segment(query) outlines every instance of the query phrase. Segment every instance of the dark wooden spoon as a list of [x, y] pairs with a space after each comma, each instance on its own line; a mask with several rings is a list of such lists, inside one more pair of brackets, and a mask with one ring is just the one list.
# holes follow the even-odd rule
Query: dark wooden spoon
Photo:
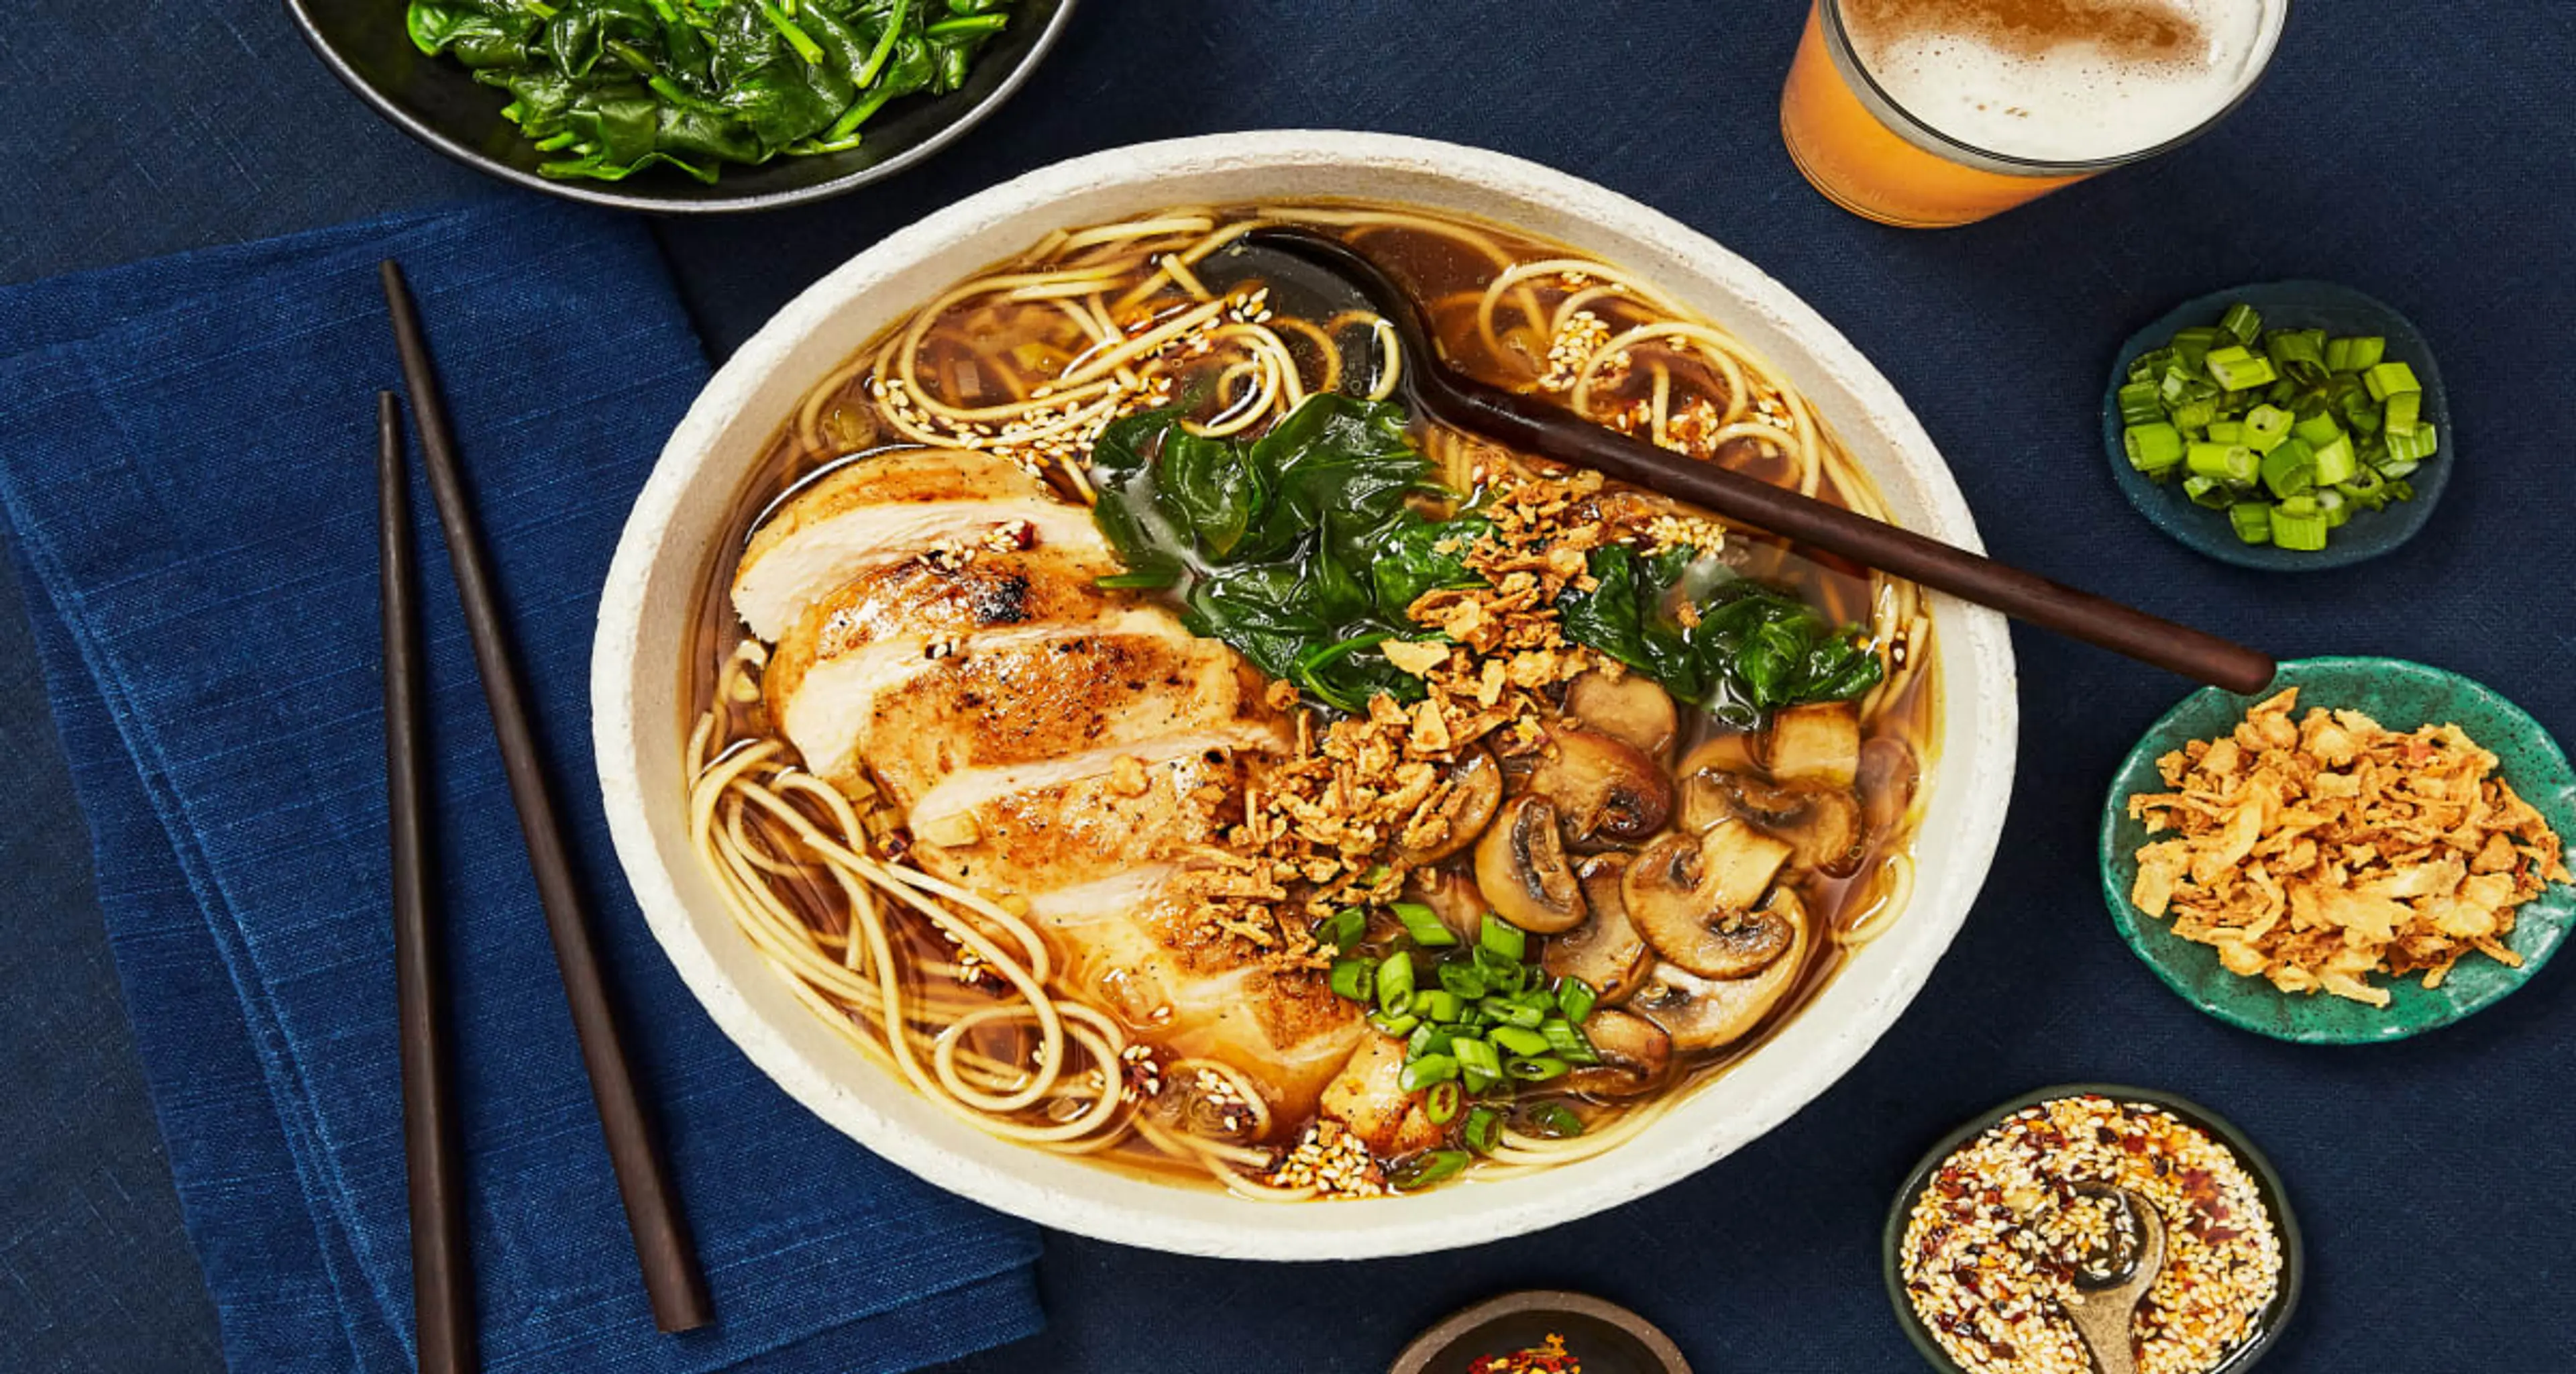
[[1392, 326], [1404, 351], [1398, 389], [1420, 413], [1516, 450], [1588, 469], [2001, 612], [2017, 619], [2241, 695], [2261, 692], [2274, 678], [2272, 656], [1712, 463], [1689, 459], [1584, 419], [1540, 398], [1498, 388], [1460, 373], [1439, 354], [1419, 303], [1366, 255], [1320, 232], [1293, 226], [1265, 226], [1242, 235], [1233, 252], [1278, 254], [1329, 274], [1366, 299]]

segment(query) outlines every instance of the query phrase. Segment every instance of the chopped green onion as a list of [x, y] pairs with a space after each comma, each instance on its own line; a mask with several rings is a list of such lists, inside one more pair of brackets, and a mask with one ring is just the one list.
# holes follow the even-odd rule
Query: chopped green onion
[[2171, 422], [2183, 430], [2188, 431], [2204, 427], [2215, 419], [2218, 409], [2216, 401], [2205, 398], [2190, 399], [2171, 410]]
[[[2382, 471], [2392, 477], [2405, 475], [2390, 470], [2397, 462], [2416, 464], [2438, 452], [2438, 437], [2435, 424], [2424, 422], [2419, 424], [2410, 432], [2402, 434], [2392, 433], [2387, 438], [2387, 449], [2391, 463], [2383, 466]], [[2414, 471], [2410, 465], [2408, 472]]]
[[2243, 423], [2244, 442], [2265, 454], [2290, 437], [2295, 418], [2289, 411], [2269, 404], [2257, 406], [2247, 414]]
[[1563, 1104], [1556, 1102], [1545, 1102], [1532, 1107], [1525, 1115], [1532, 1134], [1551, 1139], [1564, 1139], [1580, 1136], [1585, 1129], [1581, 1118]]
[[1546, 1037], [1538, 1031], [1513, 1025], [1503, 1025], [1493, 1029], [1490, 1038], [1496, 1045], [1519, 1056], [1543, 1055], [1549, 1052], [1552, 1047]]
[[2421, 391], [2421, 387], [2410, 366], [2402, 361], [2386, 361], [2372, 366], [2361, 374], [2368, 394], [2374, 402], [2384, 402], [2392, 395]]
[[1542, 1011], [1517, 1004], [1502, 998], [1488, 997], [1479, 1002], [1478, 1008], [1500, 1025], [1534, 1029], [1543, 1023], [1545, 1016]]
[[2296, 421], [2293, 427], [2293, 436], [2313, 447], [2329, 443], [2343, 435], [2343, 428], [2330, 414], [2321, 413]]
[[1451, 1050], [1457, 1063], [1470, 1070], [1496, 1076], [1503, 1070], [1498, 1052], [1485, 1040], [1461, 1037], [1452, 1041]]
[[2285, 376], [2294, 368], [2312, 369], [2320, 373], [2327, 370], [2324, 352], [2326, 346], [2322, 330], [2276, 330], [2270, 332], [2264, 339], [2266, 355]]
[[1419, 947], [1432, 948], [1456, 945], [1457, 937], [1439, 919], [1430, 907], [1418, 903], [1398, 902], [1390, 905], [1389, 909], [1403, 925], [1408, 935]]
[[2247, 502], [2234, 505], [2228, 511], [2231, 524], [2238, 538], [2248, 544], [2263, 544], [2271, 542], [2272, 506], [2257, 502]]
[[1489, 912], [1483, 917], [1479, 942], [1482, 949], [1518, 964], [1526, 955], [1526, 934], [1495, 913]]
[[2186, 465], [2191, 473], [2240, 485], [2250, 485], [2260, 472], [2260, 463], [2250, 448], [2240, 445], [2200, 442], [2192, 442], [2186, 449]]
[[2395, 393], [2387, 398], [2383, 415], [2383, 425], [2386, 432], [2393, 435], [2413, 433], [2420, 422], [2422, 395], [2420, 391]]
[[2327, 367], [2334, 373], [2359, 373], [2375, 365], [2384, 357], [2385, 338], [2377, 336], [2335, 338], [2327, 347]]
[[2205, 508], [2223, 510], [2229, 508], [2236, 498], [2234, 489], [2222, 479], [2192, 474], [2181, 484], [2185, 496], [2195, 504]]
[[2349, 436], [2338, 435], [2332, 442], [2316, 448], [2314, 454], [2313, 486], [2331, 486], [2351, 478], [2360, 465]]
[[1598, 994], [1589, 984], [1579, 979], [1567, 978], [1560, 982], [1557, 989], [1558, 1004], [1567, 1021], [1579, 1026], [1587, 1020], [1597, 1001]]
[[2152, 381], [2132, 381], [2118, 389], [2118, 402], [2124, 423], [2131, 425], [2138, 425], [2161, 422], [2164, 414], [2158, 386]]
[[1465, 1150], [1437, 1149], [1420, 1152], [1398, 1161], [1388, 1168], [1386, 1175], [1389, 1185], [1400, 1191], [1418, 1191], [1444, 1181], [1462, 1172], [1473, 1159]]
[[1367, 1019], [1372, 1026], [1389, 1037], [1407, 1040], [1420, 1026], [1422, 1018], [1413, 1014], [1392, 1014], [1383, 1011], [1370, 1014]]
[[2261, 316], [2252, 306], [2240, 301], [2231, 304], [2221, 317], [2219, 328], [2234, 336], [2240, 344], [2251, 345], [2259, 334], [2261, 326]]
[[1456, 1078], [1460, 1070], [1460, 1061], [1452, 1056], [1439, 1054], [1427, 1054], [1407, 1060], [1399, 1074], [1399, 1085], [1405, 1093], [1417, 1092], [1433, 1084]]
[[1347, 958], [1334, 961], [1328, 976], [1328, 984], [1335, 994], [1345, 999], [1357, 1002], [1371, 1001], [1374, 979], [1371, 962], [1365, 959]]
[[2157, 422], [2131, 426], [2124, 431], [2123, 442], [2130, 464], [2138, 471], [2152, 475], [2166, 473], [2183, 460], [2185, 447], [2181, 434], [2173, 424]]
[[1512, 1059], [1506, 1063], [1506, 1071], [1511, 1077], [1527, 1082], [1545, 1081], [1568, 1072], [1570, 1067], [1565, 1060], [1551, 1056], [1533, 1056]]
[[2209, 442], [2233, 445], [2246, 443], [2245, 427], [2241, 421], [2224, 420], [2213, 422], [2205, 428], [2204, 438]]
[[1502, 1118], [1501, 1112], [1491, 1106], [1479, 1105], [1469, 1110], [1461, 1131], [1462, 1139], [1469, 1148], [1479, 1154], [1490, 1154], [1497, 1144]]
[[1464, 1094], [1459, 1084], [1453, 1081], [1443, 1081], [1432, 1086], [1425, 1096], [1424, 1111], [1426, 1119], [1433, 1125], [1445, 1125], [1456, 1117], [1464, 1101]]
[[2353, 506], [2339, 489], [2331, 488], [2320, 488], [2313, 493], [2321, 513], [2326, 517], [2329, 528], [2338, 528], [2349, 521]]
[[2229, 390], [2242, 390], [2271, 383], [2278, 375], [2269, 358], [2258, 358], [2240, 344], [2209, 350], [2202, 364], [2213, 380]]
[[2320, 458], [2305, 451], [2305, 447], [2285, 444], [2277, 448], [2261, 461], [2260, 474], [2264, 486], [2276, 496], [2286, 498], [2313, 490], [2324, 479]]
[[1586, 1037], [1570, 1023], [1561, 1019], [1551, 1019], [1542, 1026], [1542, 1034], [1550, 1051], [1572, 1063], [1589, 1065], [1599, 1063], [1599, 1055]]
[[2330, 526], [2324, 513], [2292, 514], [2284, 507], [2273, 512], [2270, 519], [2271, 539], [2276, 546], [2294, 551], [2318, 551], [2326, 546]]
[[1489, 990], [1489, 984], [1483, 972], [1469, 963], [1443, 961], [1437, 966], [1436, 975], [1443, 989], [1464, 1001], [1471, 1002], [1486, 995]]
[[1410, 1010], [1427, 1020], [1436, 1023], [1449, 1023], [1457, 1021], [1464, 1006], [1463, 999], [1444, 988], [1426, 988], [1416, 990]]
[[1402, 1015], [1409, 1009], [1415, 985], [1411, 953], [1399, 950], [1379, 962], [1376, 972], [1376, 996], [1381, 1009], [1390, 1015]]
[[2177, 331], [2171, 343], [2177, 360], [2187, 372], [2203, 371], [2205, 359], [2221, 337], [2220, 331], [2211, 327], [2190, 327]]
[[1348, 907], [1339, 910], [1317, 924], [1313, 935], [1319, 944], [1333, 947], [1337, 951], [1347, 953], [1357, 948], [1365, 938], [1366, 916], [1364, 911], [1356, 907]]

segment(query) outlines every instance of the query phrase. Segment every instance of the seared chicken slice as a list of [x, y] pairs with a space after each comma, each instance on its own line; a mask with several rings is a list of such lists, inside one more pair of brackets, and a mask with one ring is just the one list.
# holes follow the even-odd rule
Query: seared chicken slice
[[851, 793], [888, 799], [906, 815], [915, 864], [996, 897], [1022, 897], [1062, 952], [1074, 985], [1173, 1056], [1221, 1059], [1260, 1084], [1279, 1126], [1302, 1120], [1367, 1027], [1311, 970], [1277, 966], [1235, 936], [1208, 926], [1172, 882], [1239, 818], [1245, 757], [1288, 747], [1286, 721], [1263, 701], [1264, 681], [1228, 646], [1189, 634], [1166, 605], [1096, 585], [1119, 567], [1083, 509], [1058, 499], [1015, 465], [982, 453], [924, 448], [849, 463], [793, 495], [748, 543], [733, 595], [746, 624], [773, 647], [763, 681], [768, 718], [816, 774]]
[[809, 604], [873, 566], [897, 562], [950, 541], [969, 541], [1024, 521], [1029, 542], [1106, 557], [1106, 548], [1087, 511], [1053, 497], [1036, 478], [1006, 459], [971, 450], [925, 449], [892, 452], [850, 462], [810, 481], [757, 530], [746, 545], [732, 588], [735, 608], [756, 638], [773, 642], [789, 631]]

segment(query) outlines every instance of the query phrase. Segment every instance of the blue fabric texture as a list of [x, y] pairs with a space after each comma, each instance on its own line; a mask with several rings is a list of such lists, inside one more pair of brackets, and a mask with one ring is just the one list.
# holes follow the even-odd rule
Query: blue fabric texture
[[398, 376], [373, 268], [385, 256], [404, 262], [427, 320], [601, 943], [714, 1295], [718, 1325], [675, 1338], [654, 1333], [425, 494], [418, 497], [434, 746], [437, 874], [451, 976], [485, 1365], [491, 1371], [895, 1371], [947, 1359], [1035, 1331], [1035, 1231], [934, 1191], [862, 1151], [790, 1102], [720, 1037], [661, 958], [616, 875], [586, 744], [587, 659], [596, 593], [634, 488], [707, 370], [651, 241], [639, 224], [516, 199], [402, 217], [0, 291], [0, 493], [78, 797], [92, 829], [99, 895], [186, 1218], [236, 1371], [407, 1370], [412, 1326], [388, 912], [372, 475], [372, 394]]

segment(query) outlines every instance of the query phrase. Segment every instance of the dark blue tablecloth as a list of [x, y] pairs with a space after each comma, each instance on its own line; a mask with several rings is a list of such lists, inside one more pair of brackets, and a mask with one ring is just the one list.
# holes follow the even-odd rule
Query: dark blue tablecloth
[[[926, 167], [838, 203], [746, 221], [659, 226], [703, 333], [723, 350], [826, 267], [940, 203], [1055, 157], [1153, 136], [1282, 125], [1366, 126], [1477, 143], [1569, 168], [1681, 216], [1779, 276], [1851, 335], [1924, 416], [2000, 556], [2139, 599], [2283, 652], [2399, 653], [2472, 673], [2576, 739], [2575, 538], [2561, 435], [2576, 398], [2576, 131], [2564, 99], [2576, 64], [2576, 8], [2541, 0], [2300, 4], [2273, 76], [2221, 132], [2173, 156], [1965, 231], [1904, 234], [1841, 216], [1799, 182], [1775, 135], [1777, 86], [1795, 42], [1800, 0], [1598, 4], [1096, 0], [1014, 106]], [[1781, 1130], [1695, 1179], [1602, 1218], [1471, 1253], [1327, 1268], [1213, 1264], [1052, 1237], [1041, 1267], [1050, 1331], [961, 1370], [1380, 1369], [1408, 1333], [1454, 1305], [1518, 1284], [1586, 1287], [1644, 1310], [1709, 1371], [1913, 1369], [1877, 1284], [1876, 1227], [1903, 1167], [1956, 1119], [2030, 1086], [2085, 1077], [2167, 1085], [2232, 1115], [2282, 1166], [2310, 1235], [2309, 1303], [2267, 1371], [2556, 1371], [2576, 1368], [2576, 1221], [2566, 1143], [2576, 1137], [2576, 968], [2554, 967], [2513, 999], [2461, 1026], [2393, 1048], [2304, 1050], [2227, 1030], [2174, 1001], [2116, 941], [2095, 888], [2090, 839], [2109, 768], [2183, 684], [2047, 637], [2022, 634], [2022, 776], [1988, 892], [1923, 997], [1853, 1074]], [[272, 8], [255, 0], [153, 0], [117, 9], [56, 3], [0, 33], [0, 280], [13, 280], [465, 193], [496, 195], [381, 127], [306, 61]], [[2103, 466], [2093, 410], [2116, 341], [2178, 300], [2228, 283], [2290, 276], [2347, 280], [2405, 309], [2440, 349], [2456, 415], [2458, 476], [2423, 537], [2398, 556], [2339, 574], [2273, 579], [2219, 567], [2166, 541], [2126, 509]], [[12, 1104], [0, 1126], [0, 1363], [36, 1369], [199, 1369], [214, 1358], [100, 960], [75, 819], [11, 618], [0, 625], [0, 1052]]]

